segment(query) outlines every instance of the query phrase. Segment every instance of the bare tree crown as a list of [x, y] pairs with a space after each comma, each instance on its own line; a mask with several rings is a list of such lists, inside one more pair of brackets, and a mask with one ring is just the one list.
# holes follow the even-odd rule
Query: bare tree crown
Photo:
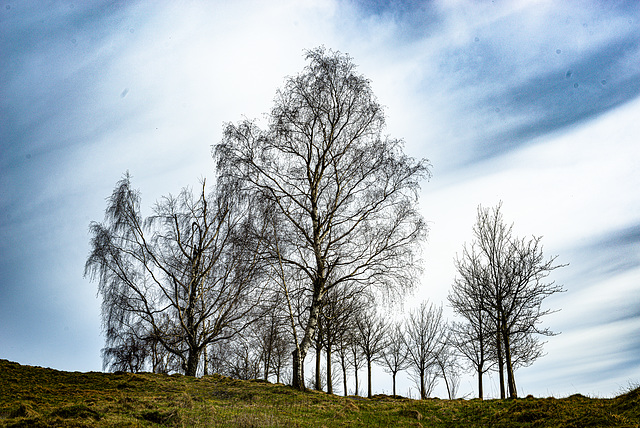
[[498, 370], [500, 377], [501, 397], [505, 397], [504, 372], [506, 367], [508, 391], [511, 397], [517, 397], [514, 372], [517, 367], [529, 365], [542, 355], [542, 345], [533, 334], [547, 336], [555, 334], [549, 329], [540, 327], [541, 319], [552, 311], [542, 307], [544, 300], [551, 295], [564, 291], [562, 287], [547, 279], [552, 271], [563, 266], [555, 264], [556, 256], [544, 259], [540, 237], [520, 238], [513, 236], [512, 227], [504, 222], [500, 204], [493, 209], [478, 207], [477, 221], [473, 228], [474, 240], [470, 246], [465, 246], [461, 256], [456, 257], [455, 264], [459, 275], [455, 280], [448, 299], [454, 310], [465, 319], [467, 324], [457, 324], [455, 342], [459, 350], [472, 364], [478, 375], [480, 396], [482, 393], [482, 374], [492, 366]]
[[308, 64], [300, 74], [288, 78], [283, 88], [277, 91], [266, 130], [260, 129], [254, 121], [245, 120], [239, 123], [225, 125], [223, 141], [213, 149], [222, 177], [254, 192], [271, 207], [273, 221], [277, 222], [278, 264], [292, 269], [306, 278], [296, 286], [304, 289], [310, 302], [306, 325], [297, 352], [305, 354], [315, 334], [322, 300], [327, 292], [340, 285], [363, 291], [373, 287], [385, 292], [403, 292], [411, 287], [418, 274], [417, 254], [420, 243], [426, 235], [426, 224], [415, 207], [420, 182], [429, 176], [427, 161], [414, 159], [403, 154], [403, 141], [382, 136], [385, 123], [384, 112], [373, 94], [368, 80], [356, 72], [356, 68], [349, 56], [322, 48], [316, 48], [305, 53]]

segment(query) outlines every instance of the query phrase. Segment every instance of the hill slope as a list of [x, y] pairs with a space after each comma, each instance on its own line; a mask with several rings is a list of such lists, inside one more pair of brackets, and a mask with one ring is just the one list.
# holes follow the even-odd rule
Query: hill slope
[[553, 426], [574, 427], [597, 426], [640, 426], [640, 390], [635, 390], [614, 399], [592, 399], [578, 395], [563, 399], [478, 400], [454, 401], [432, 399], [424, 401], [377, 396], [373, 399], [346, 398], [315, 392], [300, 392], [283, 385], [256, 381], [240, 381], [216, 375], [199, 378], [188, 378], [181, 375], [81, 373], [72, 373], [22, 365], [0, 359], [0, 427], [39, 426], [188, 426], [241, 427], [294, 427], [447, 426], [505, 426], [514, 427]]

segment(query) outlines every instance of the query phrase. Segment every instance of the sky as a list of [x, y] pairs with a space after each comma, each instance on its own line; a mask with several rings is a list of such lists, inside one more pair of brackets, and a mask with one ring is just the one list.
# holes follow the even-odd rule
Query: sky
[[[403, 308], [407, 311], [423, 300], [444, 304], [447, 319], [456, 319], [445, 301], [456, 272], [452, 260], [472, 238], [477, 206], [492, 207], [502, 201], [504, 217], [518, 236], [543, 236], [544, 253], [567, 265], [550, 276], [567, 291], [547, 299], [546, 307], [558, 311], [546, 317], [544, 325], [561, 334], [546, 339], [544, 358], [515, 373], [520, 395], [565, 396], [577, 393], [603, 397], [617, 395], [630, 382], [640, 382], [640, 25], [639, 1], [366, 1], [362, 0], [202, 1], [1, 1], [0, 7], [0, 359], [70, 371], [100, 371], [103, 341], [97, 285], [82, 276], [89, 249], [89, 222], [102, 220], [107, 198], [124, 172], [129, 170], [148, 210], [158, 198], [215, 174], [210, 147], [220, 141], [223, 123], [262, 117], [270, 109], [276, 89], [305, 66], [303, 51], [320, 45], [349, 54], [386, 110], [388, 135], [406, 140], [405, 153], [430, 160], [433, 177], [422, 185], [419, 207], [431, 229], [423, 252], [424, 274]], [[374, 376], [374, 391], [390, 393], [390, 377], [379, 369]], [[404, 374], [399, 381], [399, 394], [416, 396], [416, 388]], [[459, 395], [474, 395], [475, 379], [464, 377]], [[485, 379], [487, 395], [498, 394], [495, 376]], [[441, 385], [434, 394], [444, 397]]]

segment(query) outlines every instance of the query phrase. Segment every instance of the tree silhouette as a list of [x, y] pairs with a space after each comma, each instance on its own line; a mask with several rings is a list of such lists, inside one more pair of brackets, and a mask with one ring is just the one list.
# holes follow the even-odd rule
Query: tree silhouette
[[303, 362], [316, 335], [324, 297], [333, 287], [351, 287], [353, 295], [373, 287], [388, 293], [401, 292], [412, 287], [417, 274], [416, 251], [426, 232], [426, 225], [416, 207], [418, 184], [429, 175], [425, 159], [417, 161], [404, 154], [402, 140], [383, 137], [384, 112], [372, 93], [369, 81], [357, 73], [350, 57], [324, 48], [316, 48], [305, 53], [308, 64], [300, 74], [287, 79], [283, 89], [277, 91], [267, 129], [263, 130], [252, 120], [226, 125], [223, 138], [214, 151], [223, 178], [268, 200], [279, 226], [273, 232], [278, 235], [279, 251], [271, 256], [288, 275], [290, 292], [302, 296], [308, 303], [293, 355], [294, 387], [304, 389]]
[[132, 188], [128, 172], [117, 184], [107, 204], [104, 223], [91, 223], [91, 251], [85, 266], [85, 274], [98, 281], [98, 290], [102, 297], [102, 315], [107, 341], [105, 359], [113, 356], [111, 349], [116, 349], [134, 338], [137, 345], [157, 344], [180, 361], [181, 367], [186, 375], [196, 376], [201, 355], [207, 345], [232, 337], [248, 325], [247, 318], [259, 296], [259, 242], [247, 238], [246, 231], [252, 218], [251, 205], [241, 200], [236, 189], [218, 187], [208, 195], [203, 180], [200, 194], [196, 196], [188, 189], [183, 189], [177, 197], [167, 196], [157, 203], [151, 216], [143, 220], [140, 211], [140, 192]]

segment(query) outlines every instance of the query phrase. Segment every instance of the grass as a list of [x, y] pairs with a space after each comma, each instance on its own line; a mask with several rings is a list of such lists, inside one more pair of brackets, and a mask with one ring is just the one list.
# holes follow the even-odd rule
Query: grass
[[195, 378], [173, 375], [115, 373], [73, 373], [22, 365], [0, 359], [0, 427], [47, 427], [51, 426], [96, 427], [136, 426], [145, 427], [167, 426], [172, 427], [379, 427], [394, 426], [417, 427], [489, 426], [502, 427], [535, 427], [544, 426], [571, 427], [640, 426], [640, 389], [636, 388], [612, 399], [594, 399], [576, 395], [564, 399], [530, 397], [516, 400], [415, 400], [378, 395], [372, 399], [346, 398], [315, 392], [300, 392], [283, 385], [257, 381], [240, 381], [217, 375]]

